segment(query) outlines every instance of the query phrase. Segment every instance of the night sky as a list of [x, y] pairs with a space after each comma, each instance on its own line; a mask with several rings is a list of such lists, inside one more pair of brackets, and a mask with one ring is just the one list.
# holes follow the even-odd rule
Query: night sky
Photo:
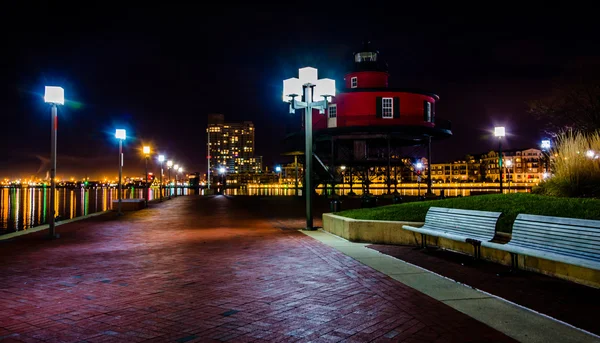
[[58, 177], [99, 178], [117, 175], [118, 145], [114, 137], [115, 128], [126, 128], [130, 137], [126, 142], [124, 175], [143, 174], [143, 158], [138, 150], [145, 141], [181, 164], [188, 171], [205, 171], [207, 113], [224, 113], [227, 121], [252, 120], [256, 127], [256, 155], [263, 155], [266, 166], [287, 161], [278, 149], [286, 127], [301, 120], [287, 113], [287, 106], [281, 102], [282, 79], [297, 76], [297, 69], [309, 65], [319, 69], [319, 76], [333, 78], [341, 85], [347, 64], [366, 38], [370, 40], [390, 66], [390, 86], [421, 88], [441, 95], [436, 110], [437, 117], [452, 120], [454, 137], [434, 147], [434, 162], [456, 159], [468, 153], [481, 153], [497, 147], [489, 132], [496, 125], [505, 125], [510, 134], [505, 145], [508, 149], [536, 146], [542, 136], [541, 125], [526, 114], [526, 101], [549, 94], [553, 82], [579, 64], [598, 68], [600, 52], [596, 20], [592, 10], [579, 7], [554, 9], [519, 6], [468, 8], [436, 8], [432, 3], [420, 2], [420, 6], [352, 7], [348, 2], [329, 7], [313, 2], [309, 11], [300, 11], [301, 3], [258, 6], [175, 6], [131, 8], [103, 3], [78, 9], [71, 5], [4, 8], [2, 15], [2, 132], [0, 136], [0, 177], [45, 176], [49, 154], [50, 113], [42, 98], [44, 85], [63, 85], [68, 103], [59, 108], [58, 157]]

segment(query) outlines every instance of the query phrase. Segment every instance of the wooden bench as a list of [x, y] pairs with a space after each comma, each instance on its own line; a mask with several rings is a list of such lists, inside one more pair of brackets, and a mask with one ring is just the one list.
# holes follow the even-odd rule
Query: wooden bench
[[404, 224], [403, 229], [419, 233], [422, 235], [421, 246], [426, 248], [426, 235], [445, 238], [456, 241], [471, 243], [474, 248], [474, 257], [479, 259], [481, 243], [489, 241], [494, 238], [496, 230], [496, 224], [502, 212], [495, 212], [436, 207], [431, 207], [428, 211], [426, 215], [425, 223], [423, 227], [415, 227]]
[[518, 269], [518, 255], [523, 255], [570, 264], [582, 267], [600, 270], [600, 221], [525, 214], [519, 214], [513, 225], [511, 240], [505, 244], [486, 242], [482, 243], [483, 246], [508, 252], [511, 254], [512, 266], [514, 270]]

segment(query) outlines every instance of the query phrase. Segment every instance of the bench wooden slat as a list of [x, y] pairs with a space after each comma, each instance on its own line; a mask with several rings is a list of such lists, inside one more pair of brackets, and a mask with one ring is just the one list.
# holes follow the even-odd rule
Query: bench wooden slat
[[481, 245], [510, 252], [582, 266], [595, 269], [600, 269], [600, 221], [570, 218], [523, 214], [519, 214], [514, 222], [511, 240], [507, 244], [483, 243]]
[[585, 236], [579, 237], [574, 237], [565, 233], [554, 234], [550, 237], [547, 233], [537, 231], [527, 230], [523, 230], [528, 233], [528, 240], [517, 239], [512, 243], [526, 242], [524, 243], [533, 242], [544, 244], [562, 246], [562, 245], [578, 247], [584, 249], [588, 249], [597, 250], [596, 246], [600, 244], [600, 240], [586, 238]]
[[596, 252], [592, 251], [586, 251], [578, 249], [572, 249], [569, 247], [561, 247], [551, 246], [540, 244], [534, 244], [530, 243], [526, 245], [517, 243], [515, 243], [510, 245], [512, 245], [517, 247], [535, 249], [541, 251], [550, 252], [567, 256], [578, 257], [583, 257], [591, 260], [600, 261], [600, 256]]
[[[558, 225], [550, 223], [531, 222], [527, 221], [523, 222], [522, 221], [516, 222], [512, 227], [519, 227], [523, 232], [520, 231], [518, 235], [522, 234], [526, 237], [525, 231], [534, 232], [544, 232], [551, 231], [557, 234], [563, 234], [567, 236], [572, 236], [573, 230], [573, 226]], [[584, 236], [589, 239], [600, 241], [600, 230], [591, 228], [581, 228], [577, 227], [577, 236]]]
[[495, 236], [496, 224], [502, 212], [497, 212], [470, 210], [447, 208], [431, 207], [427, 212], [424, 225], [418, 228], [405, 225], [403, 228], [411, 231], [433, 236], [447, 238], [453, 240], [466, 242], [470, 240], [479, 241], [489, 241]]

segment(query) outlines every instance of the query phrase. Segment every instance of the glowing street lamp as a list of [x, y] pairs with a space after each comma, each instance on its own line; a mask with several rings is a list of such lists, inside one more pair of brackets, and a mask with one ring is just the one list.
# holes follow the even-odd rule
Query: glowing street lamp
[[[283, 81], [283, 95], [282, 100], [290, 105], [289, 109], [290, 113], [295, 113], [296, 109], [300, 109], [304, 108], [305, 112], [305, 170], [306, 223], [306, 230], [313, 230], [312, 201], [313, 190], [312, 181], [312, 160], [313, 156], [312, 137], [312, 113], [313, 109], [318, 109], [321, 114], [324, 114], [328, 104], [328, 98], [335, 96], [335, 81], [331, 79], [318, 79], [318, 72], [316, 68], [308, 67], [299, 69], [299, 78], [290, 78]], [[301, 102], [296, 99], [297, 96], [302, 96]]]
[[544, 156], [545, 164], [545, 171], [543, 172], [548, 173], [549, 171], [549, 166], [550, 154], [549, 154], [551, 147], [551, 141], [546, 139], [542, 140], [540, 146]]
[[52, 238], [57, 238], [55, 231], [55, 218], [56, 216], [55, 209], [56, 197], [55, 199], [56, 179], [56, 171], [57, 159], [56, 155], [57, 151], [57, 124], [58, 120], [57, 113], [57, 105], [64, 105], [64, 90], [62, 87], [52, 86], [46, 86], [45, 89], [44, 102], [51, 104], [51, 167], [50, 174], [51, 182], [50, 205], [48, 209], [49, 227], [49, 236]]
[[149, 146], [143, 146], [143, 153], [145, 157], [145, 194], [146, 206], [148, 206], [149, 196], [148, 176], [148, 161], [150, 154], [151, 150]]
[[116, 129], [115, 136], [119, 141], [119, 172], [118, 195], [118, 215], [122, 215], [123, 214], [121, 210], [122, 208], [122, 170], [123, 162], [122, 143], [126, 138], [126, 130], [122, 129]]
[[595, 152], [593, 150], [590, 150], [586, 151], [586, 156], [591, 159], [593, 159], [595, 156]]
[[417, 169], [417, 174], [418, 192], [418, 197], [420, 200], [421, 195], [420, 194], [421, 173], [423, 168], [423, 166], [422, 162], [417, 162], [415, 166], [416, 171]]
[[[173, 165], [173, 161], [171, 160], [170, 160], [168, 161], [167, 162], [168, 176], [167, 187], [171, 182], [170, 175], [171, 169]], [[171, 191], [169, 191], [168, 197], [171, 198]]]
[[163, 155], [159, 155], [158, 158], [158, 160], [160, 164], [160, 182], [159, 186], [160, 200], [161, 202], [163, 199], [163, 194], [162, 190], [163, 180], [163, 164], [165, 160], [165, 156]]
[[277, 166], [276, 165], [275, 170], [278, 175], [278, 183], [282, 184], [281, 183], [281, 173], [282, 169], [281, 166]]
[[505, 127], [495, 127], [494, 132], [494, 136], [498, 137], [499, 145], [499, 163], [500, 185], [500, 192], [502, 195], [503, 191], [503, 169], [502, 171], [503, 166], [502, 159], [502, 138], [505, 137]]
[[551, 141], [549, 140], [542, 140], [540, 146], [542, 150], [550, 150], [551, 146]]
[[220, 193], [222, 194], [225, 187], [226, 181], [226, 168], [222, 166], [218, 168], [218, 171], [220, 175], [221, 183], [221, 189]]

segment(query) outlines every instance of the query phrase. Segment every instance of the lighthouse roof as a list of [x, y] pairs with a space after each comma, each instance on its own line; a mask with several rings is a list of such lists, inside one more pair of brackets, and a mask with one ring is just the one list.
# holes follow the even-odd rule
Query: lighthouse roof
[[377, 71], [388, 72], [388, 67], [386, 62], [382, 60], [379, 51], [373, 48], [370, 41], [365, 40], [361, 48], [358, 52], [353, 52], [353, 66], [352, 71]]

